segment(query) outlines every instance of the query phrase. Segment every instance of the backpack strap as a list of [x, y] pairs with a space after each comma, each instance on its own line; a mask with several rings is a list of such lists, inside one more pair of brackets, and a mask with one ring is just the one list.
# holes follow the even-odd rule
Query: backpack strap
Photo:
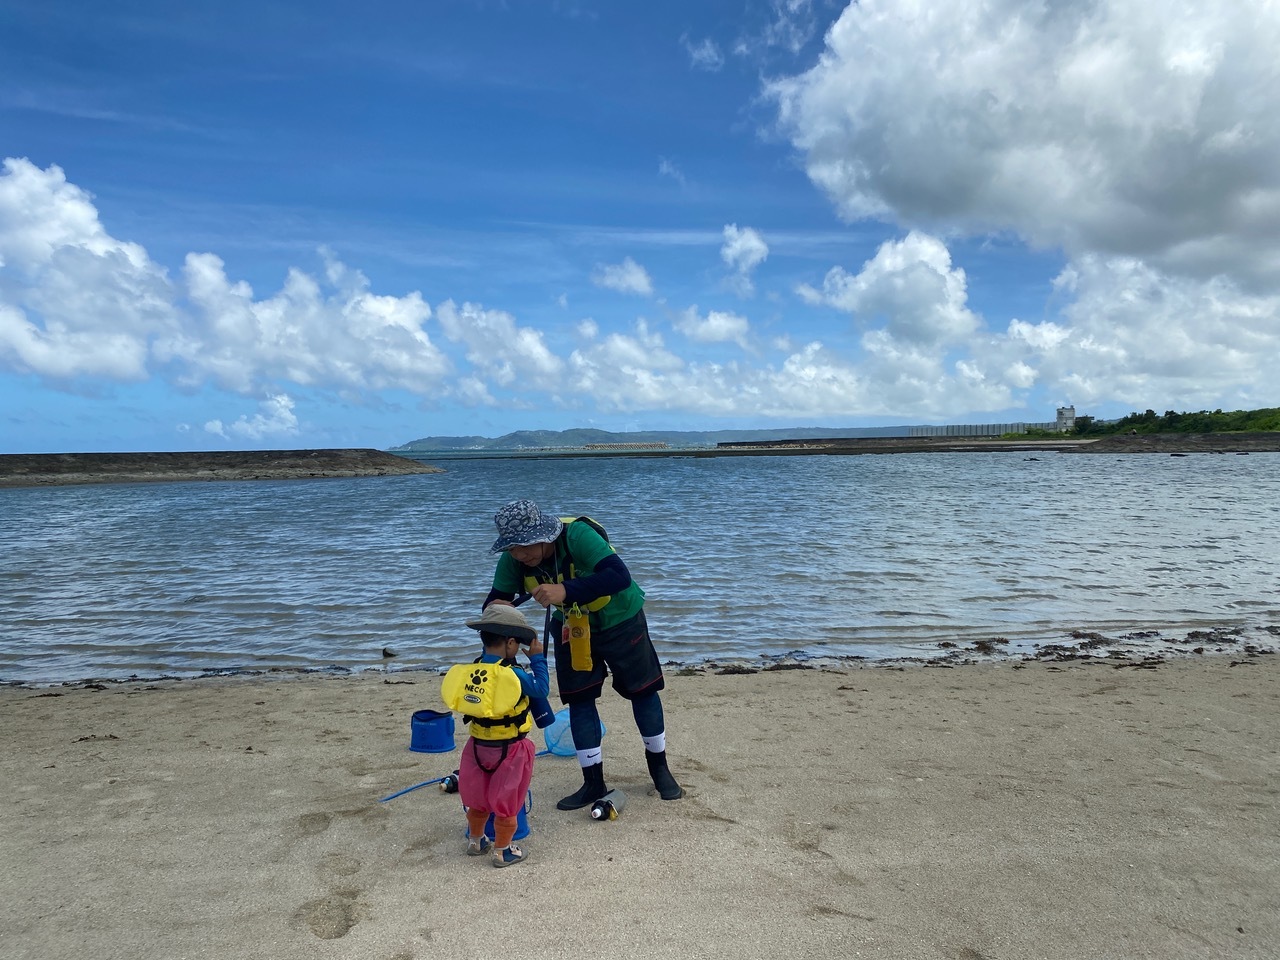
[[[490, 774], [495, 772], [507, 758], [509, 743], [505, 742], [501, 743], [502, 752], [498, 761], [492, 768], [484, 766], [480, 759], [477, 742], [473, 737], [471, 741], [473, 748], [473, 757], [478, 767], [483, 771]], [[499, 744], [486, 744], [493, 747]]]
[[[519, 713], [508, 717], [496, 718], [486, 718], [463, 715], [463, 723], [473, 723], [479, 726], [488, 727], [514, 725], [518, 727], [524, 722], [529, 713], [529, 708], [527, 707]], [[513, 739], [520, 739], [519, 736]]]

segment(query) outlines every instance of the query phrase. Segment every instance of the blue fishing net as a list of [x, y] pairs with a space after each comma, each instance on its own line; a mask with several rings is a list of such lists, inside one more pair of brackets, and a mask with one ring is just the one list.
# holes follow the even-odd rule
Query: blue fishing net
[[[543, 730], [547, 750], [558, 756], [572, 756], [576, 755], [576, 749], [570, 728], [568, 707], [556, 712], [554, 721]], [[603, 721], [601, 721], [601, 732], [602, 740], [606, 730]]]

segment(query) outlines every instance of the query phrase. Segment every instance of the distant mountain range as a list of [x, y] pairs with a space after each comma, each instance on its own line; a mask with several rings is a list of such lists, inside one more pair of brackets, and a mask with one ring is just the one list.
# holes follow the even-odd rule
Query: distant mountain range
[[829, 428], [813, 427], [745, 430], [613, 432], [595, 429], [573, 429], [561, 431], [536, 430], [518, 431], [495, 438], [475, 436], [451, 437], [438, 436], [417, 439], [403, 445], [389, 448], [389, 452], [400, 453], [470, 450], [507, 450], [584, 447], [589, 444], [640, 444], [665, 443], [674, 448], [713, 447], [719, 443], [772, 440], [796, 440], [865, 437], [904, 437], [909, 435], [910, 427], [903, 426], [868, 428]]

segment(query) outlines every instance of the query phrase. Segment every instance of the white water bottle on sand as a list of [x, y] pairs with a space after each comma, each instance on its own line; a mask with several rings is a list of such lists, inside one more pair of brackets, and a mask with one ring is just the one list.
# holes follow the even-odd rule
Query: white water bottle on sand
[[626, 795], [616, 788], [606, 793], [603, 797], [593, 803], [590, 812], [591, 818], [595, 820], [616, 820], [626, 805]]

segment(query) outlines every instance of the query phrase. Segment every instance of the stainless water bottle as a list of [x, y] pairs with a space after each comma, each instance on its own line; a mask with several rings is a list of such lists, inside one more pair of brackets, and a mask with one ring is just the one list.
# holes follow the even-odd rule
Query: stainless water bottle
[[590, 812], [591, 818], [595, 820], [616, 820], [625, 807], [626, 795], [616, 788], [606, 793], [603, 797], [593, 803]]

